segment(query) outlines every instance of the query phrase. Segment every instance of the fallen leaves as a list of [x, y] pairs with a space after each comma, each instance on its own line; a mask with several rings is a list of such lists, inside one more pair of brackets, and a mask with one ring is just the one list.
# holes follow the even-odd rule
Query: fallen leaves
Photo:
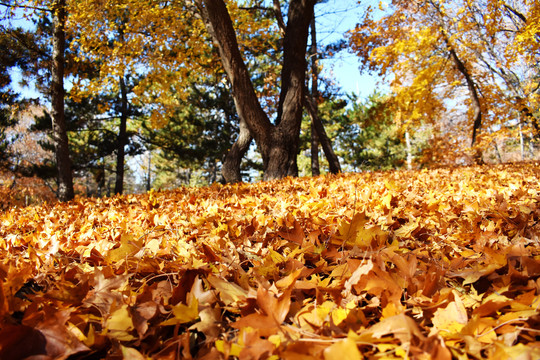
[[531, 164], [424, 171], [350, 174], [262, 183], [180, 189], [173, 191], [99, 199], [77, 199], [71, 203], [7, 209], [0, 214], [0, 358], [46, 357], [50, 358], [209, 359], [223, 358], [260, 359], [493, 358], [540, 357], [539, 331], [540, 323], [540, 208], [539, 169]]

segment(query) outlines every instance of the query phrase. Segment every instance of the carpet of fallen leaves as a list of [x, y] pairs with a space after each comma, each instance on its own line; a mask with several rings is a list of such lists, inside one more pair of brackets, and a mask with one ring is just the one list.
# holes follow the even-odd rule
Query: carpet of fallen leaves
[[70, 203], [4, 210], [0, 215], [0, 359], [138, 359], [405, 359], [540, 358], [540, 165], [517, 165], [342, 175], [201, 188], [190, 188], [100, 199], [80, 198]]

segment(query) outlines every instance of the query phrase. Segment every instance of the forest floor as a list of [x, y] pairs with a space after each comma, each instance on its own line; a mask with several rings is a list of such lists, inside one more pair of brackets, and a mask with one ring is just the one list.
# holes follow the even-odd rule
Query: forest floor
[[540, 358], [540, 167], [537, 163], [499, 166], [348, 174], [310, 178], [287, 178], [279, 181], [193, 188], [98, 199], [80, 198], [68, 203], [21, 208], [13, 207], [0, 211], [0, 359], [21, 359], [42, 354], [41, 359], [280, 359], [471, 359]]

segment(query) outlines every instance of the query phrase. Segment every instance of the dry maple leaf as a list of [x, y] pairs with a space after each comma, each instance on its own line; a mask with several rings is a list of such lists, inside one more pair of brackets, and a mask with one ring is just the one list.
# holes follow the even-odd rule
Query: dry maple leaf
[[87, 352], [122, 358], [278, 358], [293, 359], [362, 358], [485, 358], [540, 357], [537, 349], [540, 263], [538, 241], [540, 210], [540, 173], [537, 165], [508, 165], [396, 172], [380, 172], [288, 179], [281, 181], [181, 189], [99, 199], [79, 198], [74, 202], [25, 208], [10, 208], [0, 213], [0, 358], [50, 357], [75, 358]]

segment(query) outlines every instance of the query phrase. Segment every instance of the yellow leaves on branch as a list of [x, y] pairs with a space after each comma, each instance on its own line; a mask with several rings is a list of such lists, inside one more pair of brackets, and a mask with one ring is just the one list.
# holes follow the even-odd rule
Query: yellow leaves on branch
[[[377, 71], [389, 80], [393, 94], [391, 103], [405, 123], [411, 123], [417, 126], [428, 124], [441, 124], [446, 138], [450, 132], [456, 133], [456, 138], [469, 138], [475, 118], [471, 106], [470, 84], [466, 83], [464, 73], [451, 59], [450, 50], [454, 53], [463, 65], [479, 94], [482, 114], [482, 131], [486, 133], [495, 132], [501, 137], [500, 129], [511, 128], [508, 123], [518, 120], [526, 131], [534, 131], [534, 120], [525, 115], [524, 109], [537, 109], [539, 104], [537, 71], [538, 56], [539, 10], [536, 2], [515, 2], [510, 5], [497, 0], [479, 1], [393, 1], [391, 8], [381, 15], [371, 10], [349, 35], [349, 44], [360, 58], [365, 68]], [[493, 142], [493, 136], [479, 136], [478, 147], [487, 147]], [[463, 142], [452, 145], [466, 148], [469, 144]], [[452, 127], [448, 128], [448, 122], [453, 123]]]
[[540, 258], [539, 243], [540, 197], [538, 164], [479, 167], [400, 172], [351, 174], [250, 184], [222, 185], [99, 199], [80, 198], [70, 203], [4, 210], [0, 215], [0, 358], [88, 356], [88, 352], [127, 358], [302, 358], [324, 359], [429, 358], [504, 358], [525, 353], [535, 359], [540, 352], [536, 342], [540, 301]]

